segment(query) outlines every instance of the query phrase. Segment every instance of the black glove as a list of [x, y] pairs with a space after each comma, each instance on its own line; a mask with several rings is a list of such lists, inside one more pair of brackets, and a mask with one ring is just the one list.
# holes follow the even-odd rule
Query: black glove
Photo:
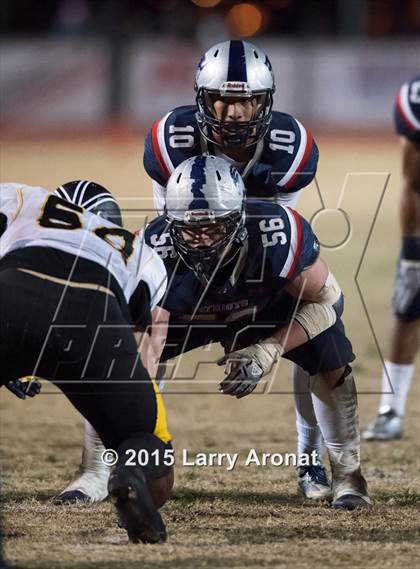
[[28, 379], [24, 378], [20, 378], [22, 379], [11, 380], [5, 384], [6, 388], [10, 390], [16, 396], [21, 399], [25, 399], [27, 397], [33, 397], [41, 392], [42, 385], [40, 381], [36, 379], [32, 378]]

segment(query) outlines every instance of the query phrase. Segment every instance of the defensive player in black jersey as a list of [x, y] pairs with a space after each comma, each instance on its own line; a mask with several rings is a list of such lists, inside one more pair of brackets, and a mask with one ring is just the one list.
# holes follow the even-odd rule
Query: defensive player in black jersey
[[[167, 180], [176, 167], [184, 160], [204, 152], [222, 157], [236, 167], [244, 180], [247, 196], [268, 199], [284, 205], [295, 205], [300, 191], [314, 179], [318, 160], [318, 149], [310, 131], [298, 120], [289, 114], [273, 110], [274, 78], [269, 58], [260, 48], [246, 41], [233, 40], [215, 44], [203, 55], [198, 65], [195, 84], [196, 104], [175, 108], [154, 123], [146, 139], [144, 154], [144, 166], [152, 181], [156, 209], [161, 214], [164, 209]], [[318, 499], [330, 495], [330, 487], [322, 462], [322, 437], [316, 421], [308, 385], [309, 377], [294, 365], [293, 374], [298, 436], [298, 454], [305, 454], [315, 451], [321, 460], [319, 465], [300, 468], [298, 482], [300, 492], [307, 498]]]
[[369, 506], [366, 484], [360, 470], [360, 439], [358, 427], [356, 391], [350, 364], [354, 359], [351, 343], [347, 338], [340, 317], [342, 310], [342, 295], [339, 285], [319, 256], [318, 242], [309, 225], [295, 210], [261, 200], [244, 199], [244, 185], [236, 169], [219, 157], [203, 155], [186, 160], [175, 169], [166, 186], [166, 213], [149, 224], [145, 231], [145, 241], [161, 255], [168, 272], [168, 288], [158, 307], [153, 312], [152, 353], [163, 361], [213, 342], [221, 342], [226, 354], [221, 362], [225, 367], [226, 378], [219, 384], [222, 393], [241, 398], [251, 393], [262, 377], [270, 372], [280, 357], [288, 358], [310, 374], [315, 411], [327, 448], [332, 468], [334, 508], [352, 509]]
[[400, 205], [400, 221], [402, 233], [402, 244], [396, 278], [393, 302], [394, 312], [394, 320], [391, 333], [389, 351], [382, 377], [382, 394], [377, 417], [362, 434], [366, 440], [392, 440], [400, 438], [403, 434], [403, 421], [408, 394], [415, 369], [415, 359], [420, 343], [419, 333], [420, 327], [420, 75], [401, 86], [397, 96], [394, 113], [396, 131], [402, 137], [403, 181]]
[[[67, 198], [78, 196], [91, 212], [43, 189], [16, 184], [0, 184], [0, 386], [6, 385], [22, 398], [32, 389], [20, 379], [29, 376], [39, 377], [55, 383], [80, 413], [94, 426], [105, 446], [119, 452], [119, 458], [107, 484], [109, 492], [131, 541], [157, 542], [166, 539], [165, 526], [157, 509], [167, 498], [173, 475], [164, 457], [171, 453], [170, 435], [167, 431], [164, 408], [157, 387], [153, 384], [138, 355], [133, 329], [146, 329], [151, 320], [150, 311], [165, 291], [166, 272], [157, 255], [142, 241], [121, 227], [121, 213], [114, 198], [101, 186], [87, 182], [75, 182], [62, 186], [59, 192]], [[148, 463], [127, 465], [130, 449], [148, 453]]]

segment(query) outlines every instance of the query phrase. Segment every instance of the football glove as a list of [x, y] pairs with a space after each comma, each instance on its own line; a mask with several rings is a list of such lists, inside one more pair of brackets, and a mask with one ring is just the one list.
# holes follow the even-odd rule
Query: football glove
[[11, 380], [5, 384], [6, 388], [10, 390], [14, 395], [21, 399], [26, 399], [26, 397], [33, 397], [40, 393], [42, 385], [40, 381], [34, 378], [23, 378], [19, 379]]
[[219, 389], [222, 393], [241, 398], [253, 392], [261, 378], [265, 375], [270, 372], [273, 365], [280, 358], [284, 351], [283, 347], [273, 338], [269, 338], [259, 343], [250, 346], [227, 354], [217, 361], [218, 365], [225, 365], [225, 374], [228, 376], [219, 384]]

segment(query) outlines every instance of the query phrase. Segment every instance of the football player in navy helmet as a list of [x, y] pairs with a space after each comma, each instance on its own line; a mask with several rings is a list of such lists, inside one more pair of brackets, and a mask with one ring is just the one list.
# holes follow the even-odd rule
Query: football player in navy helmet
[[[202, 155], [185, 160], [175, 169], [168, 182], [165, 214], [152, 221], [145, 230], [145, 241], [160, 254], [168, 273], [169, 287], [152, 316], [158, 338], [152, 341], [155, 356], [165, 361], [198, 347], [218, 341], [224, 348], [225, 356], [219, 363], [225, 366], [226, 378], [219, 384], [222, 393], [241, 398], [251, 393], [261, 378], [271, 371], [281, 356], [303, 368], [311, 377], [310, 383], [316, 417], [320, 426], [332, 467], [334, 508], [352, 509], [370, 506], [366, 483], [360, 471], [360, 439], [358, 426], [356, 391], [350, 364], [355, 358], [340, 317], [343, 309], [341, 288], [319, 256], [319, 244], [307, 221], [294, 210], [269, 201], [245, 198], [243, 181], [235, 168], [219, 157]], [[166, 322], [169, 328], [163, 350], [161, 334]]]
[[285, 205], [295, 203], [299, 190], [309, 184], [315, 176], [318, 158], [318, 149], [310, 131], [292, 116], [272, 109], [275, 84], [271, 63], [267, 55], [251, 43], [240, 40], [232, 40], [217, 44], [209, 49], [202, 57], [198, 65], [195, 82], [196, 104], [176, 108], [154, 123], [146, 139], [144, 154], [144, 168], [152, 179], [156, 209], [160, 212], [164, 210], [166, 187], [169, 176], [180, 163], [190, 157], [205, 153], [222, 156], [236, 167], [243, 178], [248, 197], [271, 198]]
[[[273, 200], [283, 205], [295, 206], [301, 190], [314, 179], [318, 160], [318, 149], [310, 131], [296, 118], [286, 113], [273, 110], [273, 95], [275, 91], [275, 80], [270, 59], [261, 49], [249, 42], [240, 39], [217, 43], [202, 55], [197, 68], [195, 82], [196, 104], [175, 108], [154, 123], [146, 139], [143, 162], [146, 171], [152, 179], [155, 207], [159, 213], [164, 212], [167, 180], [175, 168], [186, 159], [204, 152], [223, 157], [239, 171], [245, 184], [247, 196]], [[322, 458], [322, 437], [316, 421], [308, 385], [310, 379], [297, 366], [293, 366], [293, 377], [298, 437], [298, 454], [315, 452]], [[317, 499], [327, 498], [330, 493], [330, 486], [325, 469], [321, 466], [317, 468], [299, 469], [298, 489], [306, 498]]]
[[393, 301], [394, 319], [391, 333], [389, 351], [382, 377], [381, 399], [377, 416], [364, 432], [363, 437], [367, 440], [393, 440], [401, 438], [403, 434], [403, 421], [408, 394], [415, 369], [415, 359], [419, 344], [420, 316], [420, 75], [401, 86], [397, 96], [394, 111], [395, 127], [402, 140], [403, 182], [400, 203], [400, 219], [402, 234], [402, 243], [400, 257], [398, 263]]

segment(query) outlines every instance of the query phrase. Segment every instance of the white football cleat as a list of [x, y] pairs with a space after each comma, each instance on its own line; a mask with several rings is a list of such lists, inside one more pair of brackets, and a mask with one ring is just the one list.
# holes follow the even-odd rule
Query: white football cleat
[[401, 439], [403, 435], [402, 420], [392, 408], [388, 407], [380, 412], [372, 422], [368, 426], [362, 434], [362, 438], [367, 441], [378, 440], [385, 441]]
[[325, 467], [318, 465], [311, 465], [309, 466], [303, 466], [298, 468], [298, 491], [305, 499], [316, 500], [323, 500], [331, 497], [331, 487]]
[[59, 494], [53, 498], [53, 503], [59, 505], [70, 504], [80, 502], [100, 502], [106, 499], [108, 495], [108, 481], [111, 468], [102, 462], [102, 454], [105, 449], [99, 437], [91, 425], [85, 420], [84, 446], [82, 458], [82, 462], [79, 469], [80, 474]]

